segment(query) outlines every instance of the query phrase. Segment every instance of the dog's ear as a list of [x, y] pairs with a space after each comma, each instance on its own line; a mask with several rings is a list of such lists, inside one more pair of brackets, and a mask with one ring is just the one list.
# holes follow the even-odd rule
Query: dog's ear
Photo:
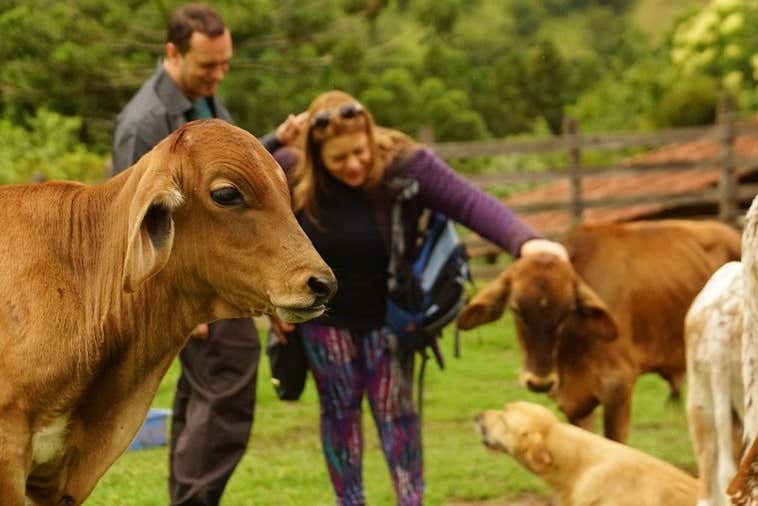
[[142, 158], [131, 171], [141, 173], [136, 191], [131, 200], [128, 211], [127, 244], [123, 268], [123, 289], [130, 293], [136, 291], [143, 282], [161, 270], [168, 262], [173, 245], [174, 233], [173, 211], [182, 203], [182, 195], [172, 176], [171, 169], [156, 159], [162, 154], [154, 151]]
[[551, 455], [545, 446], [542, 434], [535, 432], [529, 432], [525, 435], [526, 443], [526, 448], [524, 454], [524, 459], [525, 463], [530, 470], [537, 474], [542, 474], [548, 470], [552, 464], [553, 460]]
[[502, 273], [493, 281], [476, 294], [473, 298], [462, 310], [458, 320], [458, 327], [465, 330], [474, 328], [484, 324], [497, 320], [503, 314], [510, 294], [511, 281], [510, 268]]

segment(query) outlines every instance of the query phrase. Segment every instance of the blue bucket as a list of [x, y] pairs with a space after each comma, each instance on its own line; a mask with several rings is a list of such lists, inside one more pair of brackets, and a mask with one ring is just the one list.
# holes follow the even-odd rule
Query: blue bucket
[[129, 447], [128, 451], [138, 450], [167, 445], [168, 440], [167, 435], [167, 421], [173, 412], [169, 409], [151, 408], [140, 430], [135, 437]]

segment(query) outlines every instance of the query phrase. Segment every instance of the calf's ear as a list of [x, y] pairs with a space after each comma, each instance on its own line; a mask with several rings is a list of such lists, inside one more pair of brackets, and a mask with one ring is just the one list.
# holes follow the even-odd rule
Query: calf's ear
[[497, 320], [503, 314], [509, 297], [511, 282], [511, 276], [508, 269], [502, 273], [493, 281], [476, 294], [473, 298], [462, 310], [458, 318], [458, 327], [465, 330], [474, 328], [484, 324]]
[[135, 193], [131, 201], [128, 212], [127, 243], [122, 282], [124, 291], [131, 293], [137, 290], [141, 284], [164, 268], [170, 258], [174, 237], [173, 211], [182, 203], [182, 195], [172, 176], [172, 172], [170, 168], [160, 163], [159, 152], [154, 151], [144, 157], [133, 170], [140, 168], [142, 173]]
[[577, 278], [575, 282], [575, 299], [576, 305], [573, 314], [569, 317], [572, 333], [581, 335], [592, 340], [614, 341], [618, 333], [617, 326], [606, 305], [589, 285], [582, 280]]

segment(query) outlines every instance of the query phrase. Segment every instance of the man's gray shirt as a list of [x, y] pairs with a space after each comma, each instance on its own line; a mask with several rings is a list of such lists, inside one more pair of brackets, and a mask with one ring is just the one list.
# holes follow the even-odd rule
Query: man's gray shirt
[[[185, 96], [159, 63], [157, 70], [144, 84], [117, 117], [112, 146], [113, 174], [117, 174], [134, 164], [138, 159], [171, 133], [188, 121], [188, 115], [192, 110], [192, 102]], [[216, 95], [210, 97], [215, 117], [232, 123], [231, 115]], [[275, 151], [280, 145], [272, 133], [260, 140], [269, 151]]]

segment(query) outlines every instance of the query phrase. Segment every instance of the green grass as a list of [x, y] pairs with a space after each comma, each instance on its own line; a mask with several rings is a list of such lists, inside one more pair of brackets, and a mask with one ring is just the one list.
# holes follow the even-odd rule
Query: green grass
[[[448, 367], [440, 372], [430, 360], [426, 377], [423, 429], [426, 505], [442, 505], [455, 499], [478, 500], [515, 496], [527, 491], [547, 495], [547, 487], [515, 463], [509, 456], [485, 451], [473, 430], [473, 417], [481, 410], [500, 407], [507, 402], [520, 398], [553, 406], [545, 396], [530, 393], [516, 384], [521, 352], [516, 346], [511, 320], [506, 320], [462, 334], [462, 359], [453, 359], [451, 351], [451, 334], [442, 339]], [[255, 423], [248, 451], [231, 479], [222, 502], [223, 506], [272, 505], [332, 505], [334, 501], [321, 453], [318, 435], [318, 406], [312, 379], [308, 384], [303, 399], [295, 404], [277, 401], [269, 381], [267, 358], [262, 358]], [[656, 376], [647, 375], [637, 383], [629, 444], [691, 471], [694, 465], [683, 406], [667, 404], [667, 385]], [[167, 505], [167, 448], [125, 453], [105, 475], [86, 504], [93, 506]], [[372, 505], [394, 505], [391, 486], [374, 427], [366, 409], [364, 419], [365, 443], [364, 472], [367, 500]], [[162, 383], [155, 402], [155, 406], [170, 407], [178, 369], [175, 363]]]

